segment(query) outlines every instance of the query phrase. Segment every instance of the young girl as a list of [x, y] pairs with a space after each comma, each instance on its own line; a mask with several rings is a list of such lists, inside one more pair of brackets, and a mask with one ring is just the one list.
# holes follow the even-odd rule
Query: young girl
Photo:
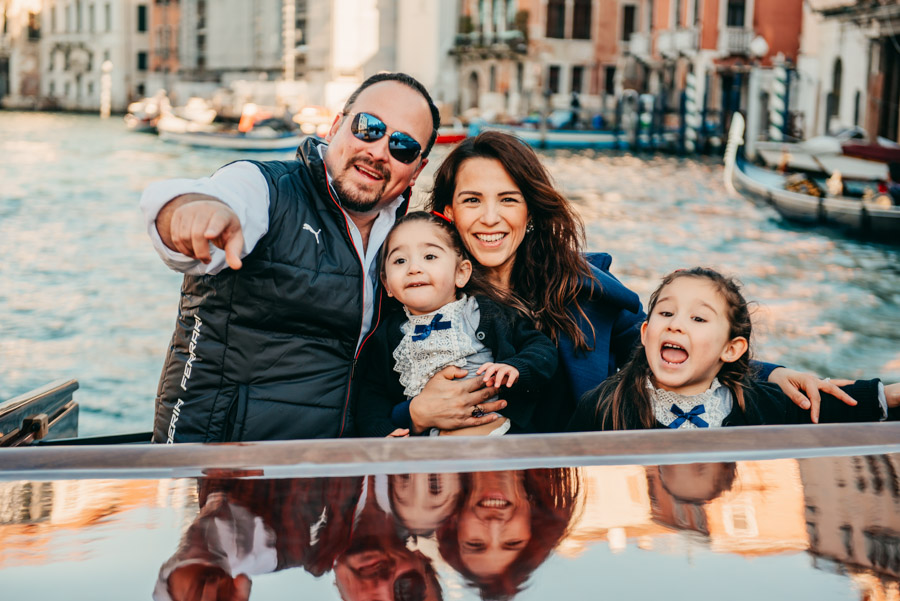
[[[453, 365], [467, 369], [469, 377], [481, 376], [488, 387], [508, 387], [503, 398], [509, 402], [501, 418], [481, 425], [442, 434], [497, 434], [533, 431], [532, 416], [536, 399], [529, 392], [549, 380], [557, 366], [557, 351], [554, 343], [513, 310], [495, 302], [485, 295], [470, 296], [460, 292], [467, 284], [474, 290], [488, 290], [484, 284], [472, 282], [472, 263], [465, 256], [462, 244], [456, 231], [445, 218], [419, 211], [399, 219], [385, 241], [381, 258], [381, 277], [387, 294], [403, 304], [405, 310], [387, 316], [367, 346], [362, 361], [360, 397], [357, 403], [357, 427], [364, 436], [405, 435], [409, 429], [407, 401], [420, 393], [429, 379], [446, 366]], [[472, 415], [481, 413], [477, 404]]]
[[[683, 428], [775, 424], [810, 423], [810, 412], [797, 407], [777, 386], [754, 380], [749, 362], [751, 323], [748, 306], [736, 282], [710, 269], [694, 268], [674, 272], [665, 277], [650, 299], [648, 317], [641, 327], [641, 343], [631, 361], [617, 374], [583, 397], [570, 423], [570, 430], [614, 430], [662, 427]], [[843, 388], [859, 403], [855, 406], [846, 404], [829, 395], [823, 395], [820, 418], [822, 422], [875, 421], [887, 418], [888, 410], [900, 406], [900, 383], [885, 387], [877, 380], [856, 382]]]

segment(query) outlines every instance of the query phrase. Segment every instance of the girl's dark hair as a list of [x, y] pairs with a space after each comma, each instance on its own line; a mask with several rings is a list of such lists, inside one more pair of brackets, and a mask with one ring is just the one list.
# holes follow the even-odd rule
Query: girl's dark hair
[[442, 557], [450, 566], [478, 588], [482, 599], [506, 600], [511, 599], [523, 589], [528, 578], [548, 557], [551, 552], [567, 533], [575, 513], [581, 482], [581, 474], [577, 468], [555, 468], [551, 469], [532, 469], [516, 472], [523, 479], [525, 492], [531, 507], [531, 538], [515, 560], [502, 573], [486, 578], [480, 578], [470, 571], [462, 561], [459, 538], [459, 519], [472, 488], [472, 474], [462, 474], [462, 488], [455, 511], [437, 530], [438, 549]]
[[[619, 372], [600, 387], [596, 411], [597, 423], [604, 429], [620, 430], [629, 428], [629, 424], [639, 423], [641, 428], [653, 428], [656, 423], [646, 382], [652, 375], [643, 345], [639, 343], [634, 350], [632, 358]], [[679, 278], [691, 277], [706, 279], [714, 285], [725, 301], [727, 310], [726, 316], [730, 325], [729, 338], [744, 337], [750, 343], [752, 326], [748, 302], [743, 298], [738, 281], [709, 268], [697, 267], [689, 269], [678, 270], [667, 275], [650, 297], [647, 313], [649, 319], [653, 312], [663, 289]], [[751, 375], [749, 345], [748, 350], [736, 361], [723, 364], [717, 376], [722, 385], [730, 389], [741, 411], [745, 409], [743, 390]]]
[[424, 222], [435, 226], [442, 232], [451, 249], [455, 251], [461, 260], [470, 260], [473, 264], [473, 270], [472, 275], [464, 289], [468, 294], [482, 294], [496, 298], [497, 294], [486, 284], [485, 278], [476, 264], [469, 255], [456, 228], [445, 218], [426, 211], [414, 211], [408, 213], [397, 220], [388, 234], [383, 244], [379, 259], [379, 273], [383, 283], [384, 282], [387, 257], [389, 253], [391, 241], [399, 227], [406, 223], [417, 222]]
[[444, 160], [437, 171], [431, 196], [426, 208], [444, 213], [447, 206], [452, 204], [458, 171], [466, 160], [477, 158], [498, 160], [524, 196], [533, 230], [525, 236], [516, 253], [511, 278], [511, 288], [501, 302], [513, 306], [535, 323], [536, 327], [557, 343], [561, 334], [569, 335], [578, 350], [589, 350], [593, 345], [578, 326], [572, 314], [581, 315], [588, 321], [577, 299], [587, 280], [596, 285], [589, 265], [583, 256], [584, 230], [581, 220], [568, 201], [554, 188], [549, 174], [533, 150], [519, 138], [502, 132], [488, 131], [462, 141]]

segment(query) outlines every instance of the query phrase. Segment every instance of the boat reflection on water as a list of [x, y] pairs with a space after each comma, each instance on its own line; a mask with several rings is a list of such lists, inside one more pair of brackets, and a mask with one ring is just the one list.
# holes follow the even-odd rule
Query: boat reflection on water
[[[127, 582], [133, 597], [183, 601], [302, 598], [425, 600], [450, 599], [540, 599], [556, 596], [590, 599], [606, 590], [609, 597], [719, 598], [722, 590], [741, 583], [733, 598], [790, 597], [799, 589], [817, 598], [897, 599], [900, 563], [900, 454], [653, 466], [624, 465], [438, 474], [419, 473], [318, 478], [253, 478], [245, 472], [192, 479], [0, 482], [0, 586], [9, 593], [32, 591], [42, 598], [79, 598], [71, 580], [107, 578], [109, 591], [92, 590], [84, 599], [123, 598], [114, 581]], [[704, 581], [703, 588], [671, 587], [671, 582]], [[112, 548], [132, 557], [120, 564]]]

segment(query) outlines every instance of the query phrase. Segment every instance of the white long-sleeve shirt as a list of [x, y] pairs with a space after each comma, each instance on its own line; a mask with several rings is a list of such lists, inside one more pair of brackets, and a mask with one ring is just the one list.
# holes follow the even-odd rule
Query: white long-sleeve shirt
[[[227, 268], [224, 250], [210, 245], [211, 261], [207, 264], [177, 252], [165, 246], [156, 228], [156, 218], [161, 208], [177, 196], [190, 193], [206, 194], [222, 201], [234, 211], [240, 220], [244, 241], [241, 258], [247, 256], [268, 231], [269, 190], [267, 181], [260, 170], [252, 163], [242, 161], [226, 165], [210, 177], [195, 179], [174, 179], [151, 183], [144, 191], [140, 202], [148, 233], [157, 252], [165, 263], [173, 270], [190, 275], [216, 274]], [[378, 278], [376, 256], [394, 223], [397, 209], [404, 200], [401, 196], [379, 211], [370, 231], [368, 246], [364, 245], [361, 233], [352, 219], [344, 212], [355, 248], [365, 275], [363, 321], [357, 349], [371, 327], [374, 314], [374, 299]]]

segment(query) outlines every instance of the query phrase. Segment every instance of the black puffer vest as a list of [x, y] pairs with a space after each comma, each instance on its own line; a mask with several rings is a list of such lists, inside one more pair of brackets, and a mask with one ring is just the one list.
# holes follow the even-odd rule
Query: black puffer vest
[[[153, 441], [158, 442], [207, 442], [339, 437], [354, 435], [349, 388], [363, 316], [363, 269], [352, 242], [348, 223], [328, 187], [324, 166], [315, 141], [309, 138], [299, 147], [296, 161], [255, 162], [270, 185], [269, 228], [237, 272], [227, 268], [216, 275], [184, 277], [178, 319], [161, 377], [157, 398]], [[381, 311], [377, 305], [374, 322]], [[406, 212], [407, 202], [399, 210]]]

